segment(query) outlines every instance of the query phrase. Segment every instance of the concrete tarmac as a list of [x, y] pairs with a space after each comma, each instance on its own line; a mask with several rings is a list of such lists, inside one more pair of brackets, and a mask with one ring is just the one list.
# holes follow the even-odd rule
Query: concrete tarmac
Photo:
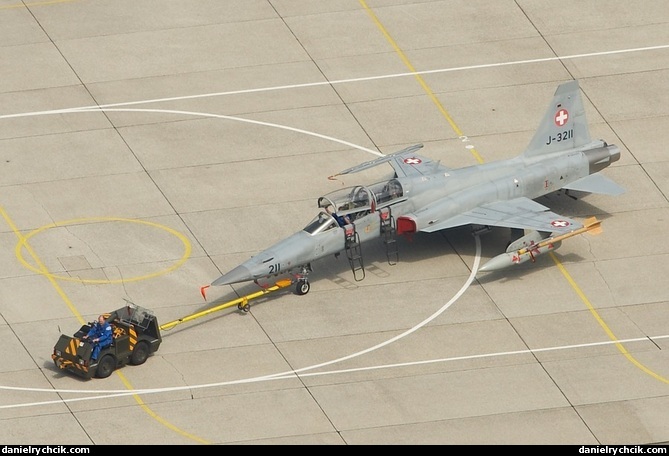
[[[669, 218], [669, 89], [669, 11], [662, 2], [573, 0], [332, 1], [280, 0], [175, 1], [95, 0], [39, 2], [0, 0], [0, 345], [5, 348], [0, 368], [0, 443], [28, 445], [373, 444], [511, 444], [628, 445], [669, 443], [669, 245], [664, 239]], [[559, 194], [540, 199], [554, 211], [573, 218], [599, 217], [604, 233], [571, 237], [559, 250], [513, 269], [471, 277], [473, 268], [504, 250], [509, 233], [501, 228], [476, 239], [467, 228], [399, 240], [399, 263], [390, 266], [381, 242], [363, 246], [366, 278], [356, 281], [344, 255], [314, 263], [309, 294], [300, 297], [286, 289], [251, 302], [250, 313], [231, 308], [164, 331], [162, 347], [141, 366], [125, 366], [106, 379], [81, 380], [57, 369], [50, 356], [57, 338], [130, 300], [155, 312], [161, 322], [171, 321], [258, 290], [255, 284], [210, 288], [205, 302], [199, 289], [257, 252], [305, 226], [317, 212], [317, 197], [358, 181], [358, 174], [334, 181], [326, 178], [357, 163], [422, 142], [421, 153], [454, 168], [513, 157], [525, 150], [559, 83], [579, 79], [592, 136], [620, 146], [622, 158], [602, 172], [627, 189], [621, 196], [589, 195], [577, 200]]]

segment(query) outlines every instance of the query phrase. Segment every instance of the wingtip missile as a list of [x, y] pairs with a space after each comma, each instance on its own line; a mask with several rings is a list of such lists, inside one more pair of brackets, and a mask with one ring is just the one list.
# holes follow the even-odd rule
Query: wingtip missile
[[584, 226], [585, 230], [591, 234], [599, 234], [603, 231], [601, 227], [601, 221], [599, 220], [595, 217], [590, 217], [584, 222]]
[[509, 267], [515, 264], [521, 264], [530, 260], [534, 263], [536, 256], [550, 251], [555, 250], [561, 246], [562, 240], [587, 232], [594, 234], [598, 234], [602, 232], [601, 223], [596, 217], [591, 217], [586, 220], [581, 228], [565, 234], [549, 237], [542, 240], [537, 240], [538, 233], [532, 232], [510, 245], [509, 251], [496, 256], [479, 268], [479, 272], [490, 272]]
[[532, 248], [521, 249], [523, 251], [506, 252], [496, 256], [479, 268], [479, 272], [489, 272], [509, 267], [515, 264], [521, 264], [530, 260], [534, 262], [536, 257], [549, 251], [555, 250], [560, 247], [562, 241], [558, 241], [554, 242], [550, 242], [540, 245], [538, 244]]

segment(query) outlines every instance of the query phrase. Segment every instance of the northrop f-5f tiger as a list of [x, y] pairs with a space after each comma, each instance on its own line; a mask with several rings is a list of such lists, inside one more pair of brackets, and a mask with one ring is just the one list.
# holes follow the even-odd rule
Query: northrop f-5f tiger
[[456, 169], [452, 169], [416, 153], [423, 145], [416, 145], [353, 167], [336, 174], [341, 175], [354, 173], [387, 163], [392, 166], [395, 175], [381, 182], [337, 190], [318, 199], [319, 213], [301, 230], [252, 257], [211, 283], [216, 286], [252, 281], [257, 283], [281, 276], [290, 275], [298, 295], [306, 294], [310, 288], [308, 277], [313, 262], [327, 256], [346, 252], [356, 281], [365, 278], [361, 244], [378, 237], [385, 243], [390, 265], [398, 259], [395, 236], [425, 232], [429, 233], [467, 225], [482, 229], [497, 227], [511, 228], [514, 233], [526, 233], [509, 244], [506, 251], [484, 264], [480, 271], [491, 271], [526, 261], [541, 253], [557, 248], [565, 237], [600, 228], [596, 219], [580, 222], [554, 213], [533, 199], [560, 190], [617, 195], [624, 191], [620, 186], [599, 172], [620, 158], [620, 149], [602, 140], [591, 140], [578, 82], [574, 80], [559, 85], [539, 126], [525, 151], [514, 158]]

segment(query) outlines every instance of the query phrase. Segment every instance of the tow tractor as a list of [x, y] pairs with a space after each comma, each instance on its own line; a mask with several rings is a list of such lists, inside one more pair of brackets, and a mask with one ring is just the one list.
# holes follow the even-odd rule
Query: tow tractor
[[112, 327], [113, 333], [113, 344], [101, 350], [97, 360], [90, 360], [94, 345], [83, 339], [95, 322], [85, 324], [72, 336], [62, 334], [55, 345], [51, 356], [57, 368], [69, 372], [86, 379], [97, 378], [107, 378], [117, 369], [127, 364], [140, 365], [147, 361], [149, 356], [158, 350], [162, 342], [161, 331], [169, 330], [178, 325], [236, 305], [239, 310], [249, 312], [250, 308], [249, 301], [292, 285], [292, 281], [287, 278], [257, 292], [232, 300], [218, 306], [186, 316], [159, 326], [156, 316], [149, 310], [126, 300], [127, 305], [109, 313], [103, 314]]
[[154, 314], [149, 310], [127, 301], [127, 305], [107, 314], [103, 314], [112, 327], [113, 333], [113, 341], [111, 345], [104, 348], [100, 351], [97, 360], [90, 360], [94, 345], [82, 338], [88, 333], [94, 322], [85, 323], [73, 336], [62, 334], [56, 344], [51, 356], [57, 368], [70, 372], [87, 380], [93, 377], [102, 378], [109, 377], [114, 370], [127, 364], [141, 365], [159, 348], [162, 340], [157, 320]]

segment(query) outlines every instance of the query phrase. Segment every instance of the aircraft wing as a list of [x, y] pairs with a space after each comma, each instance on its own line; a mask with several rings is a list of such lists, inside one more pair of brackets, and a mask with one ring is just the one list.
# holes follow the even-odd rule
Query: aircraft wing
[[528, 198], [522, 197], [507, 201], [488, 203], [459, 215], [431, 225], [420, 230], [426, 232], [433, 232], [444, 229], [471, 224], [524, 229], [555, 233], [567, 233], [584, 226], [581, 222], [565, 217], [550, 211], [547, 207]]
[[395, 152], [391, 153], [370, 161], [362, 163], [342, 171], [331, 177], [335, 177], [339, 175], [350, 174], [362, 171], [379, 165], [385, 163], [389, 163], [393, 168], [398, 178], [401, 177], [434, 174], [436, 170], [447, 171], [447, 168], [429, 158], [415, 154], [415, 151], [422, 148], [423, 144], [417, 144]]

